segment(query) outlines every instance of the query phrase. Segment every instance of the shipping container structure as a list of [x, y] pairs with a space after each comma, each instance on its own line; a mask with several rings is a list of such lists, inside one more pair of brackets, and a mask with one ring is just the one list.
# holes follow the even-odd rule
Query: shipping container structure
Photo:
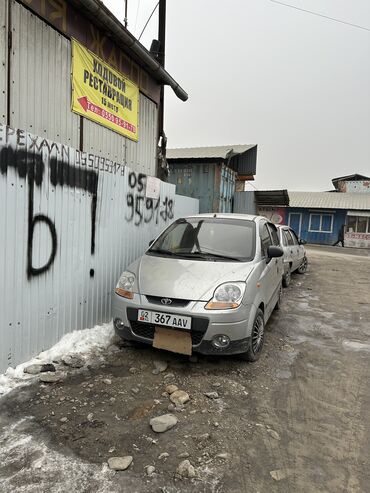
[[[146, 49], [134, 38], [99, 0], [84, 0], [80, 2], [69, 0], [0, 0], [0, 177], [0, 372], [23, 361], [49, 347], [69, 331], [86, 328], [109, 321], [111, 292], [121, 271], [147, 247], [149, 241], [176, 217], [197, 211], [197, 201], [181, 197], [177, 204], [174, 186], [155, 178], [157, 163], [158, 119], [161, 87], [170, 85], [180, 99], [186, 100], [187, 96], [183, 89]], [[108, 128], [112, 121], [109, 112], [100, 112], [108, 122], [99, 125], [93, 118], [71, 112], [72, 90], [72, 38], [91, 51], [97, 62], [95, 75], [90, 79], [97, 88], [107, 84], [119, 84], [124, 93], [126, 81], [136, 87], [138, 104], [137, 121], [138, 141], [134, 140]], [[126, 129], [125, 122], [117, 118], [113, 122]], [[98, 113], [99, 108], [87, 105], [90, 112]], [[105, 96], [112, 99], [115, 93], [109, 89]], [[106, 68], [99, 73], [99, 63]]]
[[257, 145], [234, 145], [226, 146], [168, 149], [167, 158], [169, 165], [169, 182], [175, 184], [177, 193], [199, 199], [200, 212], [232, 212], [235, 191], [240, 183], [244, 189], [245, 180], [253, 180], [256, 173]]

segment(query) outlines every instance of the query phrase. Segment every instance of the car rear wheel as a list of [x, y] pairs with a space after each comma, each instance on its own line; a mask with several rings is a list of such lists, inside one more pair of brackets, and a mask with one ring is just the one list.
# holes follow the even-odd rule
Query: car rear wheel
[[283, 277], [282, 281], [283, 287], [288, 287], [290, 283], [291, 279], [291, 268], [289, 265], [288, 268]]
[[258, 309], [253, 323], [252, 331], [251, 336], [250, 345], [248, 349], [245, 353], [241, 354], [242, 359], [246, 361], [253, 362], [258, 360], [262, 351], [264, 340], [264, 315], [261, 309]]
[[303, 259], [301, 264], [297, 270], [298, 273], [300, 274], [304, 274], [307, 270], [308, 263], [306, 255]]

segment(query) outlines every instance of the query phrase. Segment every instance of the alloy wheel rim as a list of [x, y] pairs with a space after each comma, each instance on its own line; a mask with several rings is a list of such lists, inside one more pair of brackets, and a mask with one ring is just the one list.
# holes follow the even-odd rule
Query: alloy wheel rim
[[307, 266], [307, 260], [305, 257], [304, 260], [303, 260], [301, 265], [299, 269], [302, 273], [303, 272], [306, 270]]
[[261, 349], [263, 344], [264, 336], [264, 332], [263, 321], [261, 317], [259, 315], [256, 320], [253, 327], [252, 340], [252, 347], [254, 354], [258, 353]]

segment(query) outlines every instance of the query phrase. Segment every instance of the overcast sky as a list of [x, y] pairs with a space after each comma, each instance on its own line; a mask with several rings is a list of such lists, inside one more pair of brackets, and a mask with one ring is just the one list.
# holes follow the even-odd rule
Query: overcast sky
[[[331, 189], [331, 178], [356, 172], [370, 176], [370, 32], [315, 16], [265, 0], [167, 0], [167, 37], [166, 68], [189, 94], [189, 101], [181, 102], [167, 87], [165, 107], [165, 130], [168, 137], [168, 147], [180, 147], [258, 143], [257, 175], [254, 185], [257, 189], [323, 190]], [[286, 3], [355, 24], [370, 28], [370, 0], [281, 0]], [[157, 0], [128, 0], [128, 29], [138, 37]], [[157, 37], [157, 10], [140, 41], [149, 49], [152, 38]], [[105, 0], [103, 1], [122, 22], [124, 15], [124, 0]]]

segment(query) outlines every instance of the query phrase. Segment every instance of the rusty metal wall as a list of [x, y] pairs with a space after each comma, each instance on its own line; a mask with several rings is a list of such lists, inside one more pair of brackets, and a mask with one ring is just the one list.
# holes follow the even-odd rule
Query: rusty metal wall
[[8, 53], [8, 45], [7, 40], [8, 36], [8, 29], [7, 25], [8, 17], [7, 13], [8, 11], [8, 0], [4, 0], [0, 2], [0, 123], [6, 123], [7, 119], [7, 91]]
[[130, 262], [140, 255], [154, 237], [177, 216], [196, 212], [194, 200], [182, 197], [177, 206], [174, 185], [161, 182], [159, 200], [146, 197], [147, 175], [132, 170], [106, 156], [80, 152], [72, 147], [0, 124], [0, 196], [2, 200], [0, 211], [0, 372], [27, 359], [55, 343], [67, 332], [92, 326], [110, 320], [111, 293], [119, 275]]

